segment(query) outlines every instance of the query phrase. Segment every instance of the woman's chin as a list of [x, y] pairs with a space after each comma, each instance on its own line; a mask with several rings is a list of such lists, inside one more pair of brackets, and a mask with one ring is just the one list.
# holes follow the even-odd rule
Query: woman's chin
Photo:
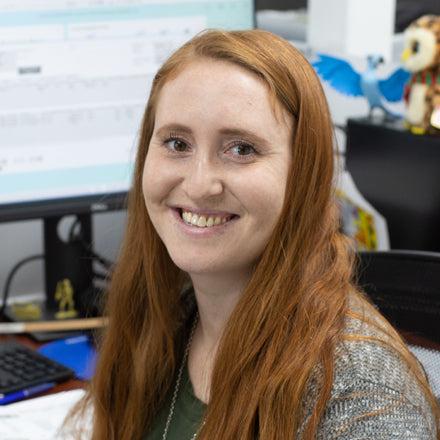
[[176, 266], [178, 267], [183, 271], [187, 273], [191, 276], [192, 275], [202, 275], [215, 274], [221, 271], [220, 268], [207, 264], [190, 262], [184, 261], [186, 262], [175, 262]]
[[200, 257], [200, 256], [193, 258], [187, 258], [175, 257], [171, 254], [171, 259], [178, 268], [190, 275], [207, 275], [211, 274], [213, 275], [228, 272], [228, 270], [232, 269], [230, 264], [225, 263], [223, 264], [217, 260], [215, 261]]

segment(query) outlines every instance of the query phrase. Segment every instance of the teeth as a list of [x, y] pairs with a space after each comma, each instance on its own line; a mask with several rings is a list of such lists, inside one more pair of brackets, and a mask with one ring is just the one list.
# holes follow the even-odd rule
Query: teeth
[[215, 217], [211, 216], [207, 217], [203, 215], [200, 216], [197, 214], [186, 211], [185, 210], [182, 214], [183, 220], [188, 224], [202, 228], [215, 226], [226, 223], [227, 219], [226, 217], [222, 217], [218, 216]]
[[197, 214], [192, 214], [191, 220], [191, 224], [193, 225], [197, 225], [198, 221], [198, 219], [199, 219]]

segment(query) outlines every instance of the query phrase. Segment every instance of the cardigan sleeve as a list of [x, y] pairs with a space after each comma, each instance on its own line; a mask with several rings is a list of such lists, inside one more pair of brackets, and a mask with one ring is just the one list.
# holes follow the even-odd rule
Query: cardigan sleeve
[[[437, 440], [437, 427], [433, 412], [426, 395], [413, 372], [395, 349], [383, 342], [385, 338], [373, 327], [365, 323], [357, 322], [347, 326], [351, 334], [376, 337], [379, 341], [369, 340], [346, 340], [337, 347], [334, 375], [334, 381], [330, 398], [320, 424], [317, 439], [322, 440], [370, 439], [391, 440]], [[419, 371], [423, 374], [422, 366]]]
[[328, 405], [318, 431], [317, 440], [365, 440], [369, 439], [392, 440], [437, 440], [433, 416], [426, 402], [415, 402], [420, 396], [410, 400], [402, 393], [379, 383], [371, 382], [365, 379], [357, 379], [355, 387], [338, 397], [332, 398]]
[[[390, 440], [437, 440], [439, 427], [425, 393], [410, 368], [400, 354], [387, 342], [387, 335], [370, 322], [383, 319], [380, 314], [364, 308], [361, 312], [371, 321], [360, 319], [347, 319], [346, 334], [362, 336], [359, 338], [346, 338], [336, 347], [333, 384], [330, 397], [318, 427], [317, 440], [365, 440], [369, 439]], [[322, 371], [318, 367], [312, 377], [305, 402], [305, 418], [301, 427], [298, 438], [302, 439], [304, 428], [316, 400]], [[420, 365], [420, 372], [424, 371]]]

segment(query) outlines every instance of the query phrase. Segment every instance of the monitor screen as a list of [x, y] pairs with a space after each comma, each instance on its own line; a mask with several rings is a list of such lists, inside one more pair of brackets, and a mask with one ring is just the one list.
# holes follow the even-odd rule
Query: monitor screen
[[247, 29], [254, 27], [254, 0], [0, 0], [0, 220], [5, 221], [93, 209], [126, 194], [130, 184], [139, 128], [154, 73], [171, 52], [204, 28]]

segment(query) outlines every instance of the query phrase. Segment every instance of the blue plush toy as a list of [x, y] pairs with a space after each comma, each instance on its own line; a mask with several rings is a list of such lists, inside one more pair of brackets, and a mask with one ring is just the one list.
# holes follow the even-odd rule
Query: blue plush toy
[[315, 69], [322, 79], [327, 81], [337, 90], [345, 95], [357, 97], [364, 96], [368, 101], [370, 107], [369, 112], [369, 117], [372, 118], [372, 113], [375, 108], [381, 109], [384, 113], [385, 119], [390, 120], [394, 120], [402, 117], [394, 113], [385, 107], [384, 100], [391, 102], [399, 102], [403, 97], [405, 83], [409, 80], [410, 74], [402, 68], [397, 69], [387, 78], [382, 80], [378, 78], [376, 70], [379, 64], [383, 62], [382, 56], [371, 55], [367, 57], [367, 68], [365, 72], [361, 73], [356, 72], [350, 64], [345, 60], [323, 54], [319, 54], [319, 59], [312, 63]]

